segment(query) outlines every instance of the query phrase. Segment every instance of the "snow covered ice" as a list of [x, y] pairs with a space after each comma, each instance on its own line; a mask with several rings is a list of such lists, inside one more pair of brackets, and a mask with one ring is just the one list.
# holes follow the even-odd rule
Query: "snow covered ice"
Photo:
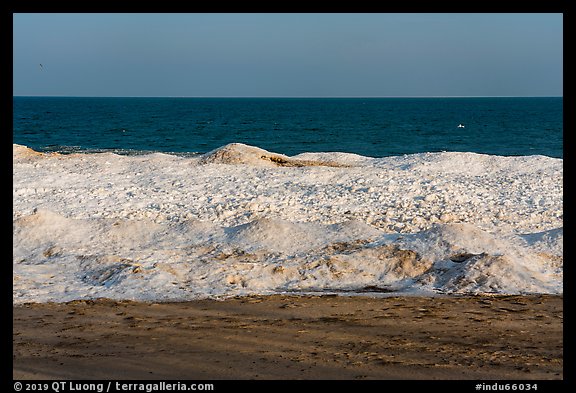
[[240, 144], [231, 144], [196, 158], [163, 154], [119, 155], [111, 153], [75, 154], [38, 153], [22, 145], [13, 145], [13, 303], [60, 301], [101, 297], [140, 300], [181, 300], [254, 294], [327, 292], [331, 293], [458, 294], [487, 294], [563, 293], [563, 160], [544, 156], [503, 157], [470, 153], [425, 153], [375, 159], [346, 153], [306, 153], [291, 157]]

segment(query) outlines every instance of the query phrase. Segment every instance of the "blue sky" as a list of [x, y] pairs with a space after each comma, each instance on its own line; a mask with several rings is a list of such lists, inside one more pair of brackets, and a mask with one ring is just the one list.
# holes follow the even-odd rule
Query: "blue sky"
[[13, 95], [103, 96], [300, 97], [385, 96], [561, 96], [563, 92], [563, 14], [279, 14], [13, 14]]

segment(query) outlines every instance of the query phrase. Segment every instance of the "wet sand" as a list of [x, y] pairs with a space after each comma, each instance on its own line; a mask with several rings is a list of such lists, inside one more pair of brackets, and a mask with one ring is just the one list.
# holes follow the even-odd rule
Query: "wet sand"
[[13, 379], [199, 379], [209, 380], [232, 379], [495, 379], [541, 380], [563, 379], [563, 298], [559, 296], [443, 297], [391, 297], [387, 298], [324, 296], [293, 296], [278, 295], [228, 299], [224, 301], [206, 300], [177, 303], [151, 303], [103, 300], [74, 302], [62, 304], [27, 304], [13, 307]]

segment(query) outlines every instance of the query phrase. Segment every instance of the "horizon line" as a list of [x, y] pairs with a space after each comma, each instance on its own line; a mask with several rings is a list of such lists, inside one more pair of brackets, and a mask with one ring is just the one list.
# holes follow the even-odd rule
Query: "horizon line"
[[93, 96], [87, 95], [35, 95], [13, 94], [13, 97], [44, 97], [89, 98], [299, 98], [297, 99], [310, 98], [315, 99], [320, 98], [324, 99], [329, 98], [358, 98], [362, 99], [379, 98], [563, 98], [563, 95], [444, 95], [434, 95], [426, 96], [422, 95], [404, 96], [177, 96], [161, 95], [155, 96], [151, 95], [133, 96], [113, 96], [97, 95]]

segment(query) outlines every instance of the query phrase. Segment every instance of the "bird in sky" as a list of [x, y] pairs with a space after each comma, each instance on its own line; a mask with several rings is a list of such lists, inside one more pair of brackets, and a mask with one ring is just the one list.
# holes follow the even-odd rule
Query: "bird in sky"
[[43, 70], [44, 66], [40, 63], [39, 65], [41, 70]]

